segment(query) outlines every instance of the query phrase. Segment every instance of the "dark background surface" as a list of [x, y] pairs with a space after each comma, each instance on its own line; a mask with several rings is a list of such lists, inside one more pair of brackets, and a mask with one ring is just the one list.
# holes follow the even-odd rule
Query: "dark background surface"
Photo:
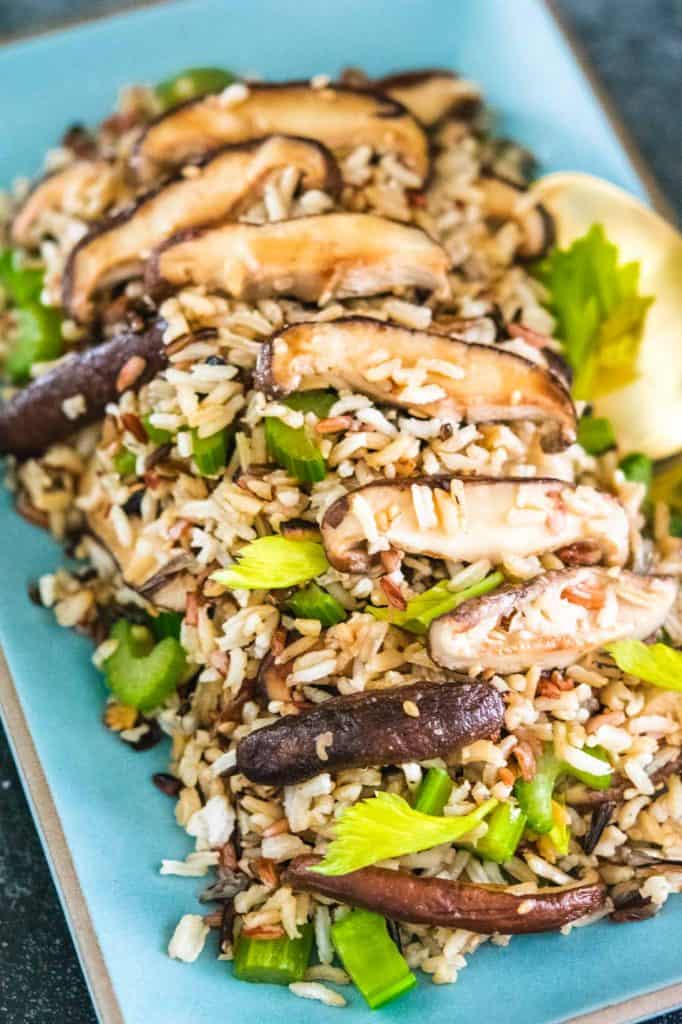
[[[0, 1021], [10, 1024], [95, 1024], [96, 1020], [64, 918], [4, 735], [0, 726]], [[682, 216], [682, 122], [680, 118], [680, 69], [682, 65], [682, 0], [559, 0], [558, 6], [586, 48], [589, 57], [663, 189]], [[82, 18], [100, 15], [136, 5], [104, 0], [0, 0], [0, 37], [37, 32]], [[682, 1024], [682, 1011], [659, 1018], [657, 1024]], [[12, 101], [5, 94], [1, 102]]]

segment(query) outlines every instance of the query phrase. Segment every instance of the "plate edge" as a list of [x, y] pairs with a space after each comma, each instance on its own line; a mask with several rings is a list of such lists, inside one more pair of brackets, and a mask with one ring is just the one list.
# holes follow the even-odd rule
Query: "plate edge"
[[[49, 854], [48, 860], [97, 1014], [102, 1024], [125, 1024], [77, 875], [56, 808], [24, 715], [4, 653], [0, 647], [0, 708], [10, 743], [39, 833]], [[610, 95], [597, 74], [585, 48], [555, 0], [540, 0], [542, 5], [571, 52], [646, 191], [654, 209], [676, 227], [678, 218]], [[593, 1012], [565, 1019], [565, 1024], [625, 1024], [666, 1012], [682, 1004], [682, 983], [662, 988]], [[73, 20], [32, 33], [19, 33], [3, 36], [0, 40], [0, 51], [5, 45], [19, 44], [62, 32], [162, 5], [164, 0], [130, 0], [114, 11]]]
[[25, 718], [4, 653], [0, 647], [0, 709], [12, 752], [16, 761], [24, 790], [29, 800], [33, 817], [44, 845], [48, 861], [97, 1015], [102, 1024], [125, 1024], [124, 1020], [79, 881], [51, 792]]

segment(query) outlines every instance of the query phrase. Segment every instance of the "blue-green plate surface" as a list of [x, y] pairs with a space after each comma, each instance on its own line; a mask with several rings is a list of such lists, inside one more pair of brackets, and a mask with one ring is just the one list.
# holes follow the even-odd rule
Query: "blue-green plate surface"
[[[93, 123], [110, 111], [117, 89], [128, 81], [158, 81], [182, 66], [217, 64], [274, 78], [301, 77], [353, 63], [377, 74], [399, 67], [450, 66], [480, 82], [500, 119], [500, 129], [535, 150], [545, 171], [577, 169], [600, 174], [646, 199], [644, 187], [548, 12], [538, 0], [256, 0], [196, 0], [152, 8], [0, 49], [0, 184], [37, 170], [42, 154], [75, 119]], [[104, 689], [90, 662], [87, 642], [56, 626], [50, 614], [28, 603], [27, 582], [60, 564], [60, 553], [49, 539], [14, 514], [5, 495], [0, 501], [0, 639], [10, 665], [16, 692], [48, 783], [120, 1012], [127, 1024], [214, 1024], [218, 1021], [264, 1024], [285, 1015], [287, 1021], [337, 1021], [340, 1011], [296, 999], [284, 989], [236, 983], [227, 964], [216, 960], [213, 940], [193, 966], [167, 960], [164, 949], [180, 915], [199, 910], [195, 897], [203, 881], [158, 876], [160, 858], [185, 856], [189, 841], [174, 823], [172, 802], [153, 788], [149, 775], [165, 766], [166, 746], [142, 755], [129, 751], [100, 725]], [[498, 1024], [548, 1024], [681, 981], [682, 902], [672, 901], [658, 918], [633, 927], [601, 924], [566, 936], [552, 935], [517, 939], [505, 950], [488, 944], [477, 953], [454, 989], [425, 983], [378, 1015], [405, 1024], [494, 1021]], [[78, 938], [96, 999], [110, 1022], [118, 1019], [101, 969], [86, 947], [91, 939], [84, 924]], [[347, 989], [350, 1007], [341, 1013], [347, 1024], [368, 1019], [370, 1013], [357, 993]], [[13, 736], [20, 760], [30, 763], [28, 744]], [[72, 891], [66, 904], [73, 921], [77, 901]], [[56, 876], [65, 878], [65, 865], [56, 863]], [[48, 836], [48, 856], [59, 845]]]

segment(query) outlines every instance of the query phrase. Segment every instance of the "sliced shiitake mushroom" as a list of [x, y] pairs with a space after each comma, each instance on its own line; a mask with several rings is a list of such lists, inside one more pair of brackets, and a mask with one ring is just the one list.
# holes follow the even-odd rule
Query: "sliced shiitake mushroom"
[[311, 869], [321, 861], [319, 856], [303, 856], [291, 861], [281, 880], [296, 890], [314, 892], [341, 902], [376, 912], [390, 919], [415, 924], [464, 929], [483, 934], [511, 934], [541, 932], [557, 929], [600, 908], [606, 899], [606, 887], [601, 883], [577, 884], [573, 886], [549, 887], [530, 894], [521, 895], [497, 885], [482, 885], [411, 874], [379, 867], [368, 867], [340, 876], [323, 875]]
[[272, 296], [291, 295], [308, 302], [323, 302], [329, 299], [372, 295], [412, 287], [447, 293], [448, 258], [444, 250], [421, 230], [369, 214], [333, 213], [258, 225], [235, 223], [180, 233], [158, 249], [148, 264], [149, 287], [199, 285], [248, 301]]
[[307, 322], [287, 327], [261, 346], [255, 380], [257, 387], [274, 396], [324, 386], [359, 390], [382, 402], [408, 409], [416, 415], [479, 422], [525, 419], [548, 422], [549, 430], [542, 436], [545, 449], [558, 450], [576, 441], [576, 414], [570, 395], [551, 372], [536, 363], [492, 345], [474, 344], [365, 317], [347, 317], [328, 322]]
[[481, 108], [481, 92], [475, 85], [448, 69], [432, 68], [391, 74], [375, 80], [372, 84], [379, 91], [387, 94], [407, 108], [421, 123], [429, 127], [436, 124], [447, 116], [468, 119], [472, 118]]
[[[504, 705], [499, 693], [489, 685], [478, 682], [459, 685], [431, 682], [418, 682], [410, 685], [332, 698], [296, 716], [286, 716], [248, 735], [237, 747], [237, 769], [252, 781], [264, 785], [285, 785], [299, 782], [326, 771], [418, 761], [446, 756], [461, 746], [496, 734], [502, 725]], [[418, 717], [411, 715], [404, 709], [408, 701], [418, 707]], [[321, 746], [320, 737], [328, 741]]]
[[517, 252], [518, 257], [526, 262], [542, 258], [554, 244], [556, 236], [554, 221], [548, 210], [527, 191], [511, 181], [488, 174], [482, 178], [478, 186], [482, 194], [484, 215], [495, 220], [516, 222], [523, 234]]
[[484, 558], [498, 564], [508, 557], [537, 555], [563, 547], [578, 540], [589, 539], [600, 544], [604, 559], [611, 564], [623, 564], [628, 554], [628, 520], [622, 507], [612, 496], [587, 486], [579, 487], [551, 478], [516, 478], [433, 476], [389, 482], [371, 483], [348, 493], [328, 507], [321, 526], [323, 543], [330, 563], [341, 571], [361, 573], [373, 570], [381, 550], [390, 547], [399, 551], [455, 561], [473, 562]]
[[225, 147], [197, 166], [193, 176], [179, 178], [147, 193], [128, 208], [94, 228], [75, 246], [66, 264], [63, 285], [63, 302], [72, 317], [82, 322], [92, 317], [92, 294], [139, 273], [150, 253], [166, 239], [184, 229], [216, 222], [237, 212], [246, 198], [262, 185], [272, 171], [285, 166], [292, 166], [300, 171], [306, 187], [323, 189], [335, 195], [341, 184], [339, 172], [333, 157], [325, 147], [314, 141], [287, 136], [272, 136], [268, 138]]
[[307, 82], [272, 83], [250, 84], [244, 98], [235, 102], [219, 94], [206, 96], [177, 107], [153, 121], [142, 134], [134, 154], [134, 165], [143, 177], [151, 176], [159, 166], [179, 165], [223, 144], [241, 142], [272, 133], [284, 133], [317, 139], [332, 150], [347, 151], [365, 143], [379, 153], [395, 153], [423, 180], [428, 174], [428, 142], [421, 126], [403, 106], [386, 95], [340, 85], [314, 88]]
[[480, 665], [505, 674], [522, 671], [534, 665], [542, 669], [565, 668], [590, 651], [622, 638], [644, 639], [656, 632], [663, 624], [675, 600], [678, 583], [670, 577], [644, 576], [625, 571], [615, 576], [606, 569], [586, 567], [547, 572], [526, 583], [506, 587], [489, 595], [464, 602], [454, 611], [435, 619], [430, 626], [428, 642], [431, 656], [436, 663], [451, 670], [464, 671]]
[[14, 244], [28, 248], [34, 247], [38, 241], [37, 227], [46, 211], [62, 210], [69, 194], [77, 195], [98, 181], [103, 175], [111, 173], [112, 165], [103, 160], [77, 160], [62, 169], [46, 176], [37, 182], [31, 190], [16, 214], [11, 225], [11, 239]]
[[[185, 611], [187, 592], [196, 589], [195, 579], [186, 571], [193, 560], [189, 554], [173, 555], [160, 544], [154, 546], [146, 544], [143, 551], [134, 541], [131, 545], [122, 543], [112, 521], [108, 505], [103, 502], [88, 508], [86, 515], [87, 530], [110, 555], [118, 567], [125, 583], [157, 607], [175, 611]], [[82, 496], [89, 496], [95, 480], [94, 471], [90, 470], [82, 477], [79, 490]]]
[[[163, 341], [164, 321], [158, 320], [144, 333], [123, 332], [112, 339], [87, 350], [69, 355], [49, 371], [18, 392], [5, 404], [0, 407], [0, 452], [23, 456], [39, 453], [53, 443], [62, 440], [83, 426], [96, 421], [103, 415], [106, 405], [118, 398], [122, 371], [129, 363], [135, 375], [130, 375], [130, 386], [136, 389], [149, 380], [167, 364]], [[75, 418], [67, 415], [65, 402], [82, 395], [82, 410]]]

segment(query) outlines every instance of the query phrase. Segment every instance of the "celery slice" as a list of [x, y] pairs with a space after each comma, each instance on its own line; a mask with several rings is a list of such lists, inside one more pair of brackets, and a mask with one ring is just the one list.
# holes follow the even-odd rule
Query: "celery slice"
[[234, 974], [240, 980], [255, 983], [262, 983], [286, 985], [303, 980], [310, 958], [313, 940], [313, 927], [309, 922], [301, 930], [301, 936], [297, 939], [292, 939], [286, 936], [274, 939], [253, 939], [241, 933], [235, 942], [234, 957]]

